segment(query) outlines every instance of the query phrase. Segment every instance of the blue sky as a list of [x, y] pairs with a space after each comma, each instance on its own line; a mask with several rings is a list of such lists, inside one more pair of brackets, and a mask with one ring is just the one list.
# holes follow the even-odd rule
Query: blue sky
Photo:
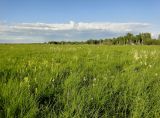
[[[112, 37], [125, 34], [127, 32], [131, 32], [135, 33], [142, 32], [151, 32], [155, 37], [160, 31], [160, 21], [159, 23], [160, 16], [159, 14], [160, 10], [160, 0], [0, 0], [0, 42], [40, 42], [52, 40], [86, 40], [89, 38], [99, 38]], [[63, 29], [61, 26], [68, 27]], [[117, 30], [121, 28], [121, 31]]]

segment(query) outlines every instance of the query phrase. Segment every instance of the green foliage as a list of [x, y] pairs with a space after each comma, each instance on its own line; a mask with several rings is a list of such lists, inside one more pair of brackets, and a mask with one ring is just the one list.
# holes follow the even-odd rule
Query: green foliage
[[[59, 45], [39, 44], [21, 45], [0, 45], [0, 118], [12, 118], [16, 117], [21, 118], [44, 118], [48, 117], [72, 118], [72, 117], [79, 118], [100, 118], [107, 117], [126, 118], [131, 117], [135, 118], [146, 117], [160, 117], [160, 74], [159, 70], [160, 66], [160, 47], [156, 46], [117, 46], [95, 45]], [[132, 34], [125, 35], [128, 39], [126, 43], [127, 45], [129, 39], [138, 41]], [[150, 42], [149, 35], [147, 35], [148, 39], [143, 43]], [[120, 37], [118, 42], [121, 43]], [[111, 43], [114, 40], [110, 40]]]
[[[120, 36], [116, 38], [108, 39], [99, 39], [101, 40], [92, 39], [82, 42], [73, 42], [59, 41], [61, 42], [55, 41], [51, 41], [47, 43], [50, 44], [64, 44], [62, 45], [67, 44], [93, 44], [98, 45], [102, 44], [107, 45], [160, 45], [160, 40], [154, 39], [153, 40], [150, 33], [140, 33], [137, 35], [133, 35], [132, 33], [128, 33], [124, 36]], [[159, 37], [158, 39], [160, 39]]]

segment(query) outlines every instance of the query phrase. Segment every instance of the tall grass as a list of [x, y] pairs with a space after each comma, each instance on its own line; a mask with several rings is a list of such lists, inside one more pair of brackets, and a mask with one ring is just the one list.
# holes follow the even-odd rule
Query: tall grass
[[34, 44], [30, 45], [0, 45], [0, 118], [11, 118], [15, 117], [38, 118], [48, 117], [73, 118], [71, 117], [80, 118], [101, 118], [106, 117], [126, 118], [130, 117], [137, 118], [145, 117], [147, 118], [154, 117], [159, 118], [160, 116], [160, 61], [160, 47], [156, 46], [120, 46], [76, 45], [39, 45]]

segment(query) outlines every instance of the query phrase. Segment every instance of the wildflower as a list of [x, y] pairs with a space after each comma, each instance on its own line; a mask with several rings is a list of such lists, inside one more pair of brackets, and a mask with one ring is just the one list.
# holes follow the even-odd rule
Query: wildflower
[[139, 58], [137, 51], [136, 53], [135, 51], [134, 56], [135, 60], [138, 60]]
[[35, 92], [37, 95], [37, 88], [35, 88]]
[[146, 53], [144, 56], [147, 60], [148, 56]]
[[156, 50], [155, 50], [151, 52], [151, 54], [153, 57], [156, 53]]
[[28, 77], [24, 77], [24, 82], [27, 82], [25, 83], [29, 82]]
[[150, 69], [152, 66], [153, 65], [149, 65]]
[[158, 76], [157, 72], [156, 74], [155, 72], [155, 76]]
[[93, 81], [96, 81], [96, 78], [94, 78]]
[[145, 61], [144, 65], [146, 66], [147, 64]]

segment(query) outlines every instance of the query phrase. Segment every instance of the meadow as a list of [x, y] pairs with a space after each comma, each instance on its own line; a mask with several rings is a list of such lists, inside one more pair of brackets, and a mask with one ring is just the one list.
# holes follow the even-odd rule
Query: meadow
[[1, 44], [0, 47], [0, 118], [129, 118], [160, 118], [160, 46], [121, 46], [91, 45], [60, 45], [38, 44]]

